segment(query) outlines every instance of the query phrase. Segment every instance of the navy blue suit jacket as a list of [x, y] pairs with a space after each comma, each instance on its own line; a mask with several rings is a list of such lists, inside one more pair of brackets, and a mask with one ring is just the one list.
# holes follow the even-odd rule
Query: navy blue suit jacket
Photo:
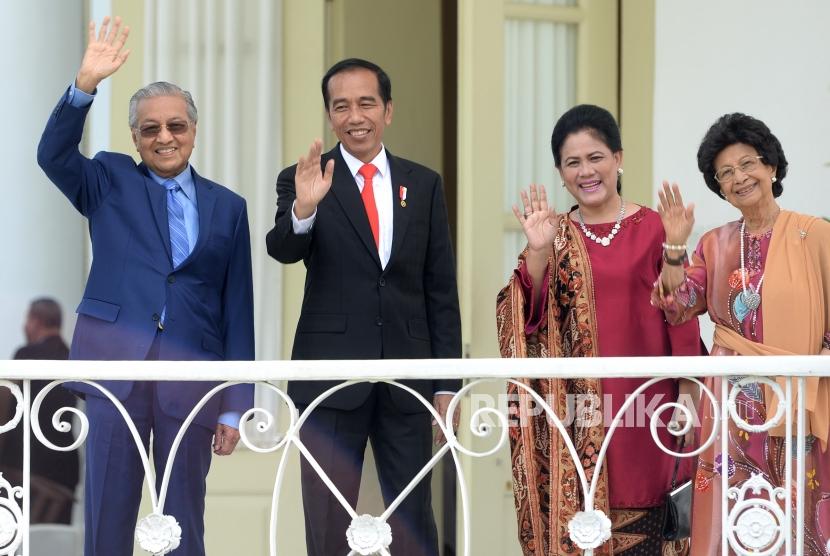
[[[38, 164], [89, 223], [93, 259], [84, 294], [77, 310], [78, 315], [69, 359], [98, 360], [144, 360], [156, 334], [159, 317], [166, 306], [164, 329], [159, 356], [160, 360], [254, 360], [253, 304], [250, 241], [245, 199], [222, 186], [193, 173], [199, 217], [199, 238], [189, 257], [175, 271], [172, 266], [165, 189], [150, 178], [146, 167], [123, 153], [99, 152], [91, 161], [78, 151], [88, 108], [73, 108], [66, 93], [55, 107], [38, 146]], [[157, 397], [166, 414], [184, 418], [207, 391], [217, 384], [209, 382], [157, 382]], [[253, 404], [253, 385], [237, 385], [212, 398], [195, 421], [212, 429], [220, 412], [248, 410]], [[101, 383], [121, 400], [130, 394], [132, 381], [106, 381]], [[72, 387], [78, 391], [100, 395], [99, 391], [80, 383]]]

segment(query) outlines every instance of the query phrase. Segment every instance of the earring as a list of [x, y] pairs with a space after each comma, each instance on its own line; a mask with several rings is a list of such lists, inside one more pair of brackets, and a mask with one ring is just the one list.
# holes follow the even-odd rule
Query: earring
[[776, 183], [778, 181], [776, 176], [774, 176], [771, 178], [771, 182], [773, 183]]
[[565, 182], [563, 181], [561, 181], [561, 186], [564, 187], [565, 187]]
[[617, 173], [619, 177], [620, 175], [620, 178], [623, 174], [624, 173], [623, 168], [618, 168]]

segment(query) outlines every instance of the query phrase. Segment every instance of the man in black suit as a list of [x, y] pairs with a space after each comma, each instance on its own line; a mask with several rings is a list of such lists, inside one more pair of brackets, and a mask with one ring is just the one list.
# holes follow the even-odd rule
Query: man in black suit
[[[50, 450], [32, 435], [30, 443], [32, 488], [31, 493], [31, 523], [70, 523], [75, 490], [79, 477], [79, 460], [77, 451], [66, 452]], [[24, 327], [27, 344], [16, 351], [14, 360], [67, 360], [70, 351], [61, 336], [62, 314], [60, 305], [52, 298], [40, 298], [31, 302]], [[63, 388], [54, 388], [45, 396], [38, 417], [47, 440], [58, 446], [69, 446], [74, 440], [72, 433], [56, 431], [50, 424], [53, 415], [61, 408], [75, 406], [75, 397]], [[16, 428], [0, 436], [0, 472], [14, 484], [22, 484], [23, 436], [22, 423]], [[0, 389], [0, 406], [4, 406], [0, 416], [0, 423], [7, 423], [15, 414], [15, 402], [6, 389]], [[51, 381], [45, 380], [33, 380], [31, 384], [31, 400]]]
[[[373, 63], [349, 58], [334, 65], [322, 79], [322, 93], [330, 125], [340, 144], [323, 156], [320, 139], [313, 143], [307, 155], [281, 173], [277, 181], [278, 204], [274, 227], [267, 235], [268, 254], [284, 264], [303, 260], [307, 270], [304, 298], [293, 347], [292, 359], [460, 358], [460, 321], [454, 263], [443, 190], [439, 175], [430, 169], [390, 154], [381, 142], [385, 127], [392, 122], [391, 82], [385, 72]], [[301, 431], [301, 439], [353, 508], [357, 500], [366, 441], [371, 439], [385, 501], [389, 505], [431, 457], [431, 415], [421, 403], [405, 391], [383, 383], [363, 383], [340, 390], [315, 409]], [[345, 533], [351, 519], [304, 458], [302, 472], [308, 555], [319, 556], [348, 553]], [[425, 477], [390, 518], [395, 555], [437, 555], [437, 533], [431, 506], [429, 477]], [[460, 381], [403, 381], [433, 403], [443, 417], [452, 394], [460, 387]], [[288, 393], [303, 408], [334, 382], [292, 382]]]

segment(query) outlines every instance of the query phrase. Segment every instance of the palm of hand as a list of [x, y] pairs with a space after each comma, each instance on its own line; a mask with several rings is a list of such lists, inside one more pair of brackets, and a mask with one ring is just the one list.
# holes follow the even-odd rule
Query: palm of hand
[[523, 223], [523, 229], [528, 241], [528, 246], [532, 249], [538, 250], [543, 249], [552, 244], [555, 238], [557, 228], [558, 218], [547, 211], [536, 211], [525, 219]]
[[319, 164], [304, 168], [296, 174], [296, 188], [298, 200], [305, 203], [315, 206], [320, 202], [327, 192], [331, 184], [331, 178], [325, 179], [320, 169]]
[[688, 217], [686, 208], [682, 206], [674, 206], [661, 212], [661, 218], [667, 238], [687, 238], [691, 233], [694, 221]]
[[685, 205], [677, 183], [670, 184], [664, 180], [662, 189], [658, 191], [659, 202], [658, 209], [666, 235], [666, 242], [676, 244], [684, 244], [690, 235], [694, 224], [694, 204]]
[[96, 41], [95, 43], [90, 43], [85, 53], [82, 65], [89, 73], [97, 78], [104, 79], [113, 73], [122, 65], [124, 60], [119, 55], [119, 48], [105, 42]]

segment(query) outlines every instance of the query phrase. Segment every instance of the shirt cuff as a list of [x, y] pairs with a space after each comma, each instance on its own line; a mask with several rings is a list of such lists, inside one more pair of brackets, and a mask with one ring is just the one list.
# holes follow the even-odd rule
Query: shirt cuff
[[445, 391], [441, 390], [443, 391], [437, 391], [432, 395], [454, 395], [458, 392], [449, 391]]
[[75, 87], [74, 80], [70, 87], [68, 98], [68, 101], [70, 105], [76, 108], [82, 108], [91, 104], [95, 98], [94, 94], [89, 94]]
[[231, 411], [221, 413], [218, 419], [218, 423], [231, 427], [238, 430], [240, 427], [240, 423], [241, 415], [239, 412]]
[[312, 215], [302, 220], [298, 219], [294, 211], [294, 207], [297, 201], [293, 201], [291, 209], [291, 216], [293, 231], [296, 234], [305, 234], [309, 232], [314, 223], [316, 216], [316, 208]]

